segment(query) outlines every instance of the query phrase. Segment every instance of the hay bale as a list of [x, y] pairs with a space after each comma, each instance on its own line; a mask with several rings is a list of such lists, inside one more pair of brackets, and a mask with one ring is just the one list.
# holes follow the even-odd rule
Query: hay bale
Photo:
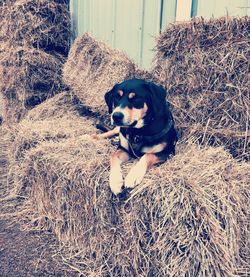
[[237, 18], [223, 18], [206, 21], [197, 18], [191, 22], [171, 25], [161, 34], [157, 41], [154, 73], [169, 91], [169, 100], [172, 104], [176, 123], [185, 136], [195, 135], [204, 143], [210, 143], [214, 145], [225, 145], [234, 156], [240, 156], [249, 159], [250, 155], [249, 148], [250, 141], [249, 124], [249, 105], [250, 101], [248, 64], [250, 39], [249, 34], [249, 17]]
[[14, 48], [7, 44], [3, 44], [0, 53], [0, 78], [2, 81], [0, 84], [0, 92], [3, 96], [5, 109], [4, 116], [6, 122], [14, 122], [18, 121], [26, 114], [27, 110], [55, 94], [64, 87], [61, 80], [61, 75], [62, 65], [64, 61], [64, 58], [58, 54], [54, 56], [37, 49], [24, 47], [18, 47]]
[[48, 119], [57, 118], [59, 119], [67, 115], [82, 115], [85, 113], [86, 109], [81, 103], [80, 101], [72, 92], [68, 91], [64, 91], [60, 93], [45, 101], [34, 108], [28, 112], [25, 118], [32, 121], [36, 121], [36, 120], [40, 121]]
[[4, 7], [9, 4], [12, 3], [13, 3], [17, 0], [1, 0], [0, 3], [0, 14], [3, 10], [3, 6]]
[[19, 0], [12, 3], [7, 3], [1, 8], [3, 16], [1, 17], [0, 36], [0, 41], [9, 41], [11, 45], [16, 46], [25, 45], [29, 47], [34, 47], [40, 49], [44, 49], [47, 51], [56, 51], [62, 54], [67, 54], [69, 49], [70, 29], [70, 18], [69, 9], [67, 1], [58, 1], [54, 0], [50, 1], [44, 0], [40, 0], [36, 1], [32, 0]]
[[117, 50], [111, 48], [104, 43], [96, 40], [86, 33], [85, 34], [77, 38], [71, 48], [68, 59], [64, 66], [63, 75], [64, 82], [69, 85], [79, 99], [87, 106], [88, 106], [95, 111], [107, 113], [107, 108], [104, 99], [104, 94], [114, 86], [114, 84], [118, 83], [133, 76], [136, 68], [134, 63], [123, 53]]
[[[238, 163], [225, 151], [221, 148], [214, 148], [208, 147], [201, 149], [195, 145], [186, 144], [171, 161], [151, 171], [148, 175], [143, 185], [133, 192], [131, 199], [131, 213], [127, 219], [126, 225], [141, 231], [137, 231], [141, 234], [148, 235], [148, 243], [144, 246], [151, 248], [155, 256], [155, 261], [160, 269], [160, 276], [238, 276], [239, 272], [246, 272], [248, 248], [247, 236], [249, 238], [249, 213], [248, 209], [249, 201], [249, 176], [250, 165], [246, 163]], [[149, 227], [143, 226], [142, 222], [150, 222]], [[137, 219], [131, 225], [129, 217]]]
[[14, 163], [22, 159], [25, 155], [27, 151], [34, 147], [36, 147], [43, 142], [52, 140], [56, 142], [70, 138], [74, 138], [87, 133], [92, 134], [96, 132], [93, 120], [88, 119], [81, 117], [75, 113], [69, 113], [64, 116], [58, 117], [53, 117], [45, 119], [43, 117], [41, 120], [23, 119], [18, 125], [13, 125], [10, 131], [13, 134], [12, 139], [12, 146], [10, 150], [11, 155], [10, 160]]
[[[83, 116], [86, 120], [87, 119], [91, 120], [93, 126], [99, 124], [103, 124], [112, 128], [114, 126], [110, 126], [110, 118], [103, 114], [101, 114], [92, 111], [82, 104], [80, 100], [70, 91], [65, 91], [56, 95], [40, 104], [28, 112], [24, 119], [26, 119], [34, 121], [38, 120], [39, 121], [49, 119], [58, 119], [65, 118], [68, 114], [71, 118], [72, 116], [78, 118]], [[97, 129], [92, 131], [92, 133], [96, 133]]]
[[47, 100], [28, 112], [26, 116], [18, 124], [12, 125], [8, 129], [11, 143], [9, 159], [13, 165], [23, 159], [26, 154], [26, 152], [44, 142], [51, 141], [58, 142], [65, 139], [74, 138], [86, 134], [92, 135], [96, 133], [96, 118], [80, 103], [79, 99], [70, 92], [66, 91], [58, 94]]
[[135, 189], [127, 202], [118, 202], [112, 196], [108, 187], [108, 157], [113, 149], [104, 141], [93, 141], [88, 137], [84, 136], [57, 142], [45, 142], [27, 152], [18, 171], [15, 171], [18, 185], [29, 192], [30, 216], [40, 228], [51, 228], [56, 234], [60, 242], [68, 245], [66, 259], [84, 276], [174, 276], [237, 276], [237, 272], [245, 270], [248, 247], [244, 241], [249, 235], [248, 222], [249, 186], [248, 182], [250, 169], [249, 164], [236, 162], [230, 155], [221, 148], [209, 148], [201, 149], [195, 145], [189, 144], [183, 145], [178, 154], [168, 162], [151, 170], [146, 176], [141, 186]]
[[[79, 243], [78, 236], [87, 244], [87, 237], [84, 238], [85, 230], [91, 228], [95, 229], [96, 225], [94, 223], [96, 220], [95, 216], [100, 217], [98, 221], [102, 221], [100, 212], [94, 216], [95, 208], [91, 210], [93, 204], [98, 209], [100, 204], [103, 208], [103, 214], [106, 213], [105, 208], [106, 194], [105, 191], [108, 192], [107, 177], [105, 181], [100, 179], [103, 175], [108, 176], [107, 168], [109, 163], [108, 156], [113, 149], [109, 145], [108, 141], [95, 141], [86, 134], [79, 136], [71, 137], [60, 142], [48, 141], [43, 143], [27, 152], [24, 158], [23, 163], [27, 165], [37, 161], [41, 165], [48, 166], [52, 169], [46, 173], [49, 194], [55, 196], [53, 189], [51, 185], [59, 181], [62, 192], [67, 193], [59, 201], [64, 201], [69, 213], [69, 215], [74, 222], [68, 223], [65, 230], [69, 237], [66, 236], [65, 239], [73, 240]], [[40, 188], [38, 193], [42, 193], [44, 185], [42, 180], [37, 179]], [[31, 191], [31, 194], [35, 194], [33, 184], [29, 183], [27, 189]], [[53, 209], [60, 206], [54, 201], [51, 207]], [[37, 197], [37, 205], [48, 210], [46, 207], [39, 204], [40, 200]], [[19, 179], [20, 188], [23, 184], [21, 175]], [[60, 227], [57, 234], [61, 237], [64, 234], [60, 234]], [[59, 209], [58, 212], [58, 219], [61, 217]], [[35, 153], [39, 155], [33, 160]], [[78, 214], [81, 218], [78, 223]], [[42, 176], [44, 172], [39, 170]], [[105, 201], [100, 201], [100, 198], [104, 199]], [[62, 221], [60, 222], [64, 225], [66, 224]], [[55, 184], [56, 192], [58, 190]], [[93, 201], [95, 197], [97, 202]], [[88, 128], [92, 130], [90, 125]], [[45, 201], [49, 200], [49, 196]], [[43, 213], [42, 210], [38, 214]], [[85, 217], [87, 219], [81, 221]], [[73, 234], [69, 234], [72, 230]], [[55, 159], [58, 162], [54, 163]], [[27, 168], [25, 165], [23, 169]], [[79, 227], [76, 228], [75, 224]], [[69, 201], [70, 203], [65, 203]]]

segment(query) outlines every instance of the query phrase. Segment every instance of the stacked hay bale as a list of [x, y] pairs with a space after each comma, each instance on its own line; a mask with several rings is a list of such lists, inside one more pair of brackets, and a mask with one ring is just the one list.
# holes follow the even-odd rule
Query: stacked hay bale
[[59, 91], [64, 87], [61, 80], [61, 69], [68, 51], [69, 46], [70, 24], [70, 19], [67, 1], [49, 1], [41, 0], [37, 1], [29, 0], [19, 0], [17, 1], [7, 1], [0, 7], [2, 16], [1, 15], [0, 38], [1, 43], [0, 56], [0, 77], [3, 81], [0, 87], [0, 92], [4, 101], [4, 107], [2, 112], [5, 122], [18, 122], [27, 112], [27, 110], [33, 107]]
[[14, 172], [19, 191], [23, 194], [29, 192], [29, 211], [34, 223], [40, 228], [49, 228], [54, 231], [62, 243], [68, 245], [66, 260], [84, 276], [236, 276], [246, 272], [248, 249], [246, 238], [249, 237], [248, 220], [250, 166], [246, 163], [238, 163], [224, 149], [209, 147], [202, 149], [192, 144], [187, 144], [180, 149], [178, 154], [168, 162], [151, 170], [141, 185], [133, 191], [130, 198], [125, 202], [119, 202], [112, 195], [108, 187], [108, 170], [109, 156], [113, 149], [106, 141], [94, 141], [87, 135], [76, 137], [72, 137], [56, 142], [52, 140], [44, 142], [27, 152], [24, 158], [19, 160], [19, 169]]
[[131, 78], [136, 78], [153, 79], [153, 76], [149, 72], [141, 70], [137, 67], [133, 61], [128, 58], [125, 54], [120, 51], [111, 48], [104, 43], [93, 38], [87, 32], [85, 34], [76, 39], [70, 50], [69, 56], [63, 70], [63, 77], [64, 81], [74, 92], [83, 103], [92, 110], [101, 114], [107, 114], [107, 108], [104, 99], [104, 94], [112, 88], [115, 84]]
[[207, 21], [196, 19], [190, 22], [171, 25], [161, 34], [157, 41], [154, 73], [161, 81], [169, 91], [169, 99], [173, 106], [176, 123], [186, 136], [193, 135], [197, 136], [202, 142], [217, 145], [225, 145], [234, 156], [241, 156], [249, 159], [250, 154], [249, 149], [249, 109], [250, 103], [249, 84], [249, 71], [248, 66], [250, 39], [249, 32], [250, 20], [248, 16], [241, 18], [229, 18], [211, 19]]
[[53, 1], [41, 0], [36, 1], [32, 0], [18, 0], [11, 4], [7, 4], [3, 6], [3, 11], [4, 16], [1, 21], [0, 34], [0, 41], [4, 41], [8, 40], [12, 46], [25, 45], [48, 51], [55, 51], [64, 55], [67, 55], [69, 48], [70, 26], [70, 17], [68, 9], [68, 0], [61, 1], [51, 0]]
[[60, 56], [53, 56], [41, 50], [24, 46], [16, 47], [15, 48], [11, 46], [7, 51], [3, 51], [0, 55], [0, 78], [2, 81], [0, 84], [0, 91], [2, 95], [5, 110], [4, 113], [4, 118], [7, 122], [18, 121], [28, 112], [26, 111], [63, 89], [63, 85], [61, 81], [61, 73], [64, 59]]
[[[85, 116], [86, 117], [79, 116], [86, 112], [85, 109], [77, 98], [69, 92], [62, 92], [57, 95], [45, 101], [33, 109], [29, 111], [25, 118], [16, 125], [11, 126], [9, 130], [10, 136], [12, 135], [11, 142], [12, 140], [12, 146], [10, 146], [10, 160], [15, 163], [20, 158], [24, 157], [26, 151], [38, 145], [43, 142], [52, 140], [57, 141], [86, 134], [86, 132], [91, 130], [92, 134], [95, 133], [94, 122], [92, 118]], [[93, 128], [88, 126], [93, 125]]]
[[69, 116], [88, 115], [88, 111], [82, 104], [78, 98], [70, 91], [64, 91], [47, 100], [42, 103], [33, 109], [29, 111], [25, 118], [25, 119], [33, 121], [40, 121], [53, 118], [55, 119], [59, 119], [64, 116]]
[[[86, 34], [75, 42], [64, 70], [64, 79], [71, 87], [78, 98], [66, 92], [49, 99], [29, 112], [26, 118], [12, 128], [13, 135], [10, 149], [10, 156], [9, 184], [14, 184], [14, 190], [18, 195], [26, 196], [26, 208], [30, 218], [39, 229], [49, 229], [55, 233], [62, 244], [67, 245], [66, 259], [83, 276], [236, 276], [247, 272], [248, 244], [249, 230], [248, 226], [249, 186], [248, 182], [250, 169], [249, 164], [237, 162], [221, 148], [206, 147], [202, 149], [195, 145], [186, 143], [178, 150], [178, 154], [169, 161], [149, 172], [140, 186], [134, 190], [127, 201], [121, 202], [111, 194], [108, 184], [109, 158], [115, 148], [107, 141], [93, 141], [91, 135], [96, 132], [92, 119], [78, 117], [84, 109], [80, 101], [94, 110], [103, 113], [106, 109], [103, 96], [114, 84], [128, 78], [145, 76], [146, 80], [152, 77], [149, 73], [140, 71], [126, 56], [107, 47]], [[44, 87], [36, 81], [41, 77], [35, 77], [31, 89]], [[50, 90], [50, 81], [44, 85]], [[126, 173], [132, 164], [125, 166]], [[169, 90], [172, 98], [174, 89]]]

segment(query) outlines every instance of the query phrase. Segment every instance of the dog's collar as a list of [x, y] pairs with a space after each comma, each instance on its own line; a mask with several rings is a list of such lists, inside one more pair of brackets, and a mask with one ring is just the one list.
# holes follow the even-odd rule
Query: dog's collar
[[167, 126], [162, 130], [160, 132], [153, 135], [144, 135], [143, 132], [138, 129], [134, 128], [122, 128], [122, 132], [128, 140], [134, 144], [139, 144], [143, 142], [147, 142], [149, 143], [154, 142], [154, 141], [159, 139], [168, 133], [171, 128], [173, 127], [174, 123], [173, 124], [173, 119], [170, 119], [168, 122]]

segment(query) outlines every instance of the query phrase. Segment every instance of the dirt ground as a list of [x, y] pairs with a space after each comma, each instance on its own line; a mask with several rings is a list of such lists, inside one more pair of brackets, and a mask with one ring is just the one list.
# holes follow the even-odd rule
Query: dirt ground
[[[40, 276], [46, 277], [51, 276], [61, 277], [66, 276], [78, 276], [77, 273], [70, 271], [69, 267], [67, 267], [58, 253], [59, 246], [53, 234], [47, 232], [29, 231], [23, 230], [21, 223], [17, 222], [14, 216], [14, 212], [18, 211], [22, 205], [22, 201], [17, 199], [3, 200], [6, 195], [6, 173], [8, 162], [4, 153], [7, 146], [1, 139], [0, 146], [0, 277], [17, 277]], [[0, 126], [0, 138], [3, 138], [3, 132]]]

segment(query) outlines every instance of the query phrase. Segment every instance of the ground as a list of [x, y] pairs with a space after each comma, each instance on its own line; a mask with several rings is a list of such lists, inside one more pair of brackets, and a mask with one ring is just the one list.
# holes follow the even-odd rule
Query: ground
[[[69, 267], [67, 267], [58, 253], [59, 247], [55, 237], [52, 233], [44, 232], [22, 230], [24, 226], [15, 219], [14, 213], [20, 209], [22, 205], [22, 201], [17, 199], [11, 199], [7, 201], [3, 201], [3, 198], [6, 197], [6, 179], [5, 177], [8, 164], [4, 151], [7, 146], [1, 140], [0, 147], [0, 277], [17, 277], [40, 276], [45, 277], [52, 276], [61, 277], [65, 276], [69, 277], [78, 276], [76, 273], [71, 271]], [[3, 130], [0, 128], [0, 138], [3, 134]]]

